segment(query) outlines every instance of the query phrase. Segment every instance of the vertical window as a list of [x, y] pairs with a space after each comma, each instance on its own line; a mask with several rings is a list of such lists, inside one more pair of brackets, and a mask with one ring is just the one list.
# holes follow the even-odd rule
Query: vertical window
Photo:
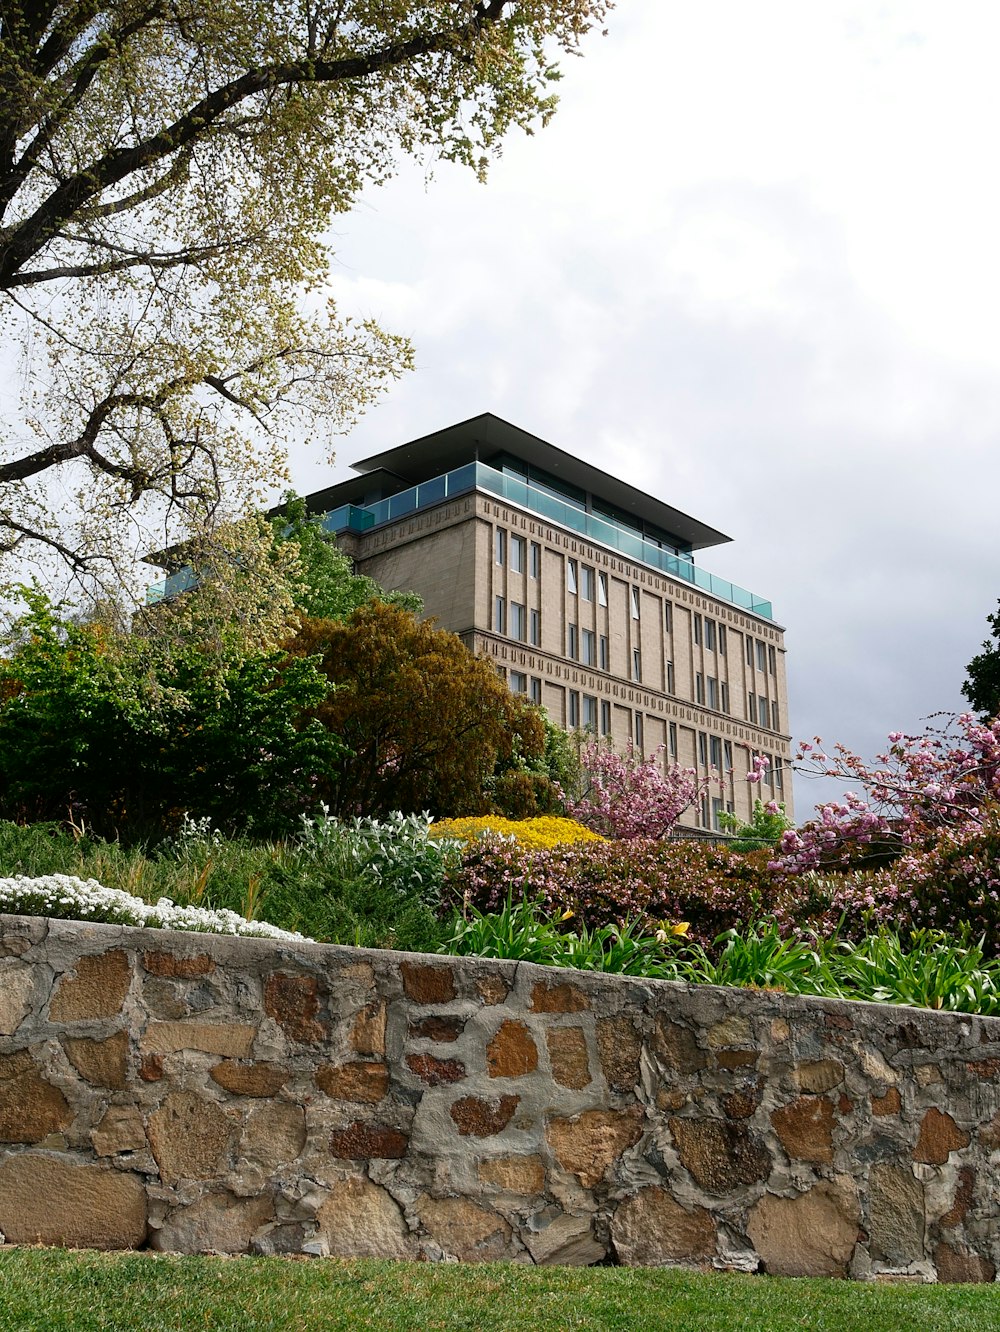
[[722, 742], [720, 737], [716, 736], [710, 736], [710, 758], [711, 766], [720, 771], [722, 770]]
[[576, 559], [567, 559], [566, 566], [566, 572], [567, 592], [573, 595], [577, 594], [578, 588], [578, 568]]
[[721, 710], [726, 714], [730, 713], [729, 692], [728, 683], [722, 680], [721, 685]]
[[502, 528], [497, 528], [495, 534], [495, 560], [496, 564], [501, 566], [505, 564], [506, 556], [506, 533]]
[[526, 543], [524, 538], [513, 533], [510, 538], [510, 556], [509, 567], [512, 572], [522, 573], [524, 571]]
[[581, 657], [584, 664], [592, 666], [596, 665], [596, 636], [594, 632], [584, 628], [581, 632]]
[[567, 628], [567, 656], [576, 661], [579, 655], [578, 632], [578, 628], [576, 624], [569, 624]]
[[700, 615], [695, 614], [692, 618], [693, 622], [693, 638], [695, 645], [701, 645], [702, 641], [702, 619]]
[[710, 709], [718, 710], [718, 681], [716, 677], [709, 676], [706, 681], [707, 687], [707, 704]]
[[594, 598], [595, 578], [595, 571], [593, 567], [582, 565], [580, 568], [580, 591], [582, 599], [589, 602], [593, 602]]
[[703, 827], [709, 828], [709, 796], [703, 795], [700, 801], [700, 822]]
[[529, 612], [529, 641], [534, 646], [540, 646], [540, 614], [539, 610], [532, 608]]
[[494, 629], [497, 634], [504, 634], [506, 631], [506, 624], [505, 601], [503, 597], [497, 596], [495, 599], [495, 610]]
[[756, 640], [756, 647], [757, 669], [763, 673], [766, 668], [766, 643], [762, 640]]
[[698, 754], [700, 764], [704, 767], [708, 767], [708, 737], [706, 733], [702, 732], [698, 732]]
[[634, 714], [634, 743], [641, 756], [643, 752], [644, 739], [643, 716], [641, 712], [637, 711]]
[[669, 741], [669, 757], [676, 760], [678, 755], [678, 730], [676, 722], [670, 722], [668, 731]]
[[601, 733], [603, 737], [611, 734], [611, 703], [606, 700], [601, 700]]
[[727, 651], [726, 634], [726, 626], [720, 623], [718, 626], [718, 648], [720, 655], [725, 656]]
[[632, 660], [633, 680], [640, 683], [642, 679], [641, 662], [641, 654], [640, 649], [636, 648], [632, 652]]
[[570, 729], [578, 729], [580, 724], [580, 694], [576, 691], [569, 691], [568, 698], [568, 724]]
[[603, 572], [599, 572], [598, 577], [598, 601], [600, 605], [606, 607], [608, 604], [608, 583], [607, 574]]
[[724, 800], [720, 797], [712, 797], [712, 826], [715, 831], [721, 831], [721, 826], [720, 815], [724, 808]]
[[783, 780], [783, 759], [777, 755], [774, 760], [774, 774], [776, 787], [779, 791], [783, 791], [784, 787]]
[[542, 697], [542, 680], [538, 677], [531, 677], [530, 684], [530, 696], [533, 703], [540, 706]]
[[582, 715], [583, 729], [591, 731], [596, 734], [597, 728], [597, 700], [595, 696], [584, 695], [582, 700], [583, 704], [583, 711]]
[[664, 600], [664, 628], [666, 633], [672, 633], [672, 603], [668, 600]]
[[524, 642], [526, 635], [526, 608], [522, 603], [510, 602], [510, 637]]
[[746, 655], [746, 662], [748, 666], [753, 666], [753, 638], [748, 634], [745, 639]]
[[776, 648], [771, 644], [768, 649], [769, 671], [771, 675], [776, 675]]
[[727, 774], [733, 770], [733, 746], [731, 741], [725, 741], [723, 747], [724, 770]]
[[607, 636], [601, 635], [599, 641], [599, 666], [602, 671], [609, 672], [609, 641]]
[[772, 725], [772, 729], [776, 731], [780, 731], [779, 720], [779, 706], [776, 700], [771, 703]]
[[706, 617], [704, 623], [704, 636], [705, 646], [707, 650], [715, 651], [716, 645], [716, 625], [714, 620]]
[[704, 679], [703, 673], [698, 672], [695, 677], [695, 689], [696, 703], [703, 705], [705, 700]]
[[529, 576], [535, 579], [540, 578], [541, 550], [539, 543], [531, 542], [529, 554]]
[[510, 671], [509, 684], [511, 692], [518, 694], [525, 694], [527, 691], [527, 677], [524, 673], [516, 671]]
[[767, 699], [762, 695], [758, 697], [758, 722], [761, 727], [768, 727], [769, 723], [769, 712]]
[[757, 696], [752, 692], [748, 692], [748, 717], [751, 722], [757, 724], [757, 709], [756, 702]]
[[640, 595], [639, 588], [633, 585], [630, 590], [631, 619], [638, 620], [640, 617]]

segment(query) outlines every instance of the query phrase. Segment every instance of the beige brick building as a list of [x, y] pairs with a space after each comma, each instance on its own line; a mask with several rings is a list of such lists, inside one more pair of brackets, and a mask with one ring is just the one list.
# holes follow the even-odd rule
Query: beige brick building
[[[755, 794], [784, 801], [792, 813], [784, 639], [769, 602], [696, 566], [694, 552], [730, 540], [720, 532], [489, 413], [357, 462], [355, 477], [307, 497], [309, 510], [322, 513], [357, 568], [388, 588], [416, 590], [427, 611], [504, 674], [511, 689], [528, 695], [566, 729], [589, 729], [622, 747], [630, 737], [645, 754], [663, 746], [663, 759], [717, 775], [711, 795], [683, 821], [713, 829], [721, 809], [749, 816]], [[769, 776], [760, 788], [748, 786], [746, 775], [756, 753], [770, 759]]]

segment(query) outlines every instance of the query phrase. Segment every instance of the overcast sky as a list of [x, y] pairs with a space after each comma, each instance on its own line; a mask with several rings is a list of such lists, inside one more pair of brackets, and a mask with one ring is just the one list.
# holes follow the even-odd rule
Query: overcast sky
[[[1000, 436], [1000, 192], [998, 185], [1000, 9], [993, 0], [803, 3], [799, 0], [622, 0], [607, 37], [588, 40], [584, 59], [567, 63], [556, 120], [537, 136], [511, 139], [485, 187], [458, 169], [439, 168], [429, 184], [415, 167], [338, 221], [332, 290], [344, 309], [370, 315], [416, 342], [418, 366], [339, 446], [334, 470], [314, 451], [295, 450], [292, 475], [303, 493], [347, 474], [350, 461], [489, 410], [722, 529], [734, 542], [699, 556], [704, 567], [770, 598], [786, 633], [793, 733], [874, 753], [890, 730], [918, 728], [929, 712], [961, 708], [964, 667], [978, 649], [997, 599], [997, 441]], [[820, 791], [799, 782], [796, 812], [804, 818]]]

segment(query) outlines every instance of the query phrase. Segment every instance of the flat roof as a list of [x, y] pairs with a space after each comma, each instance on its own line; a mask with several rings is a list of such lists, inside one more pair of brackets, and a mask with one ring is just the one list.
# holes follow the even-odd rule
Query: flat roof
[[[731, 537], [679, 510], [493, 414], [487, 412], [353, 463], [353, 468], [362, 474], [389, 473], [410, 487], [476, 460], [489, 465], [491, 459], [506, 452], [577, 488], [592, 493], [618, 509], [682, 539], [697, 550], [729, 542]], [[307, 497], [312, 510], [320, 496], [335, 492], [343, 505], [350, 483], [345, 483]]]

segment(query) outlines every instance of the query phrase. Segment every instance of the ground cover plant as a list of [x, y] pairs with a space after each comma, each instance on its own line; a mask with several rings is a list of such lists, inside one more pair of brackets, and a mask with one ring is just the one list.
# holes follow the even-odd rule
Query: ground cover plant
[[12, 1248], [0, 1250], [0, 1332], [184, 1332], [193, 1326], [208, 1332], [330, 1332], [475, 1329], [479, 1332], [562, 1332], [569, 1327], [604, 1331], [674, 1329], [690, 1332], [858, 1332], [888, 1325], [898, 1332], [992, 1332], [1000, 1320], [1000, 1294], [995, 1286], [887, 1284], [625, 1267], [570, 1268], [483, 1264], [441, 1264], [327, 1259], [296, 1263], [278, 1258], [224, 1258]]

